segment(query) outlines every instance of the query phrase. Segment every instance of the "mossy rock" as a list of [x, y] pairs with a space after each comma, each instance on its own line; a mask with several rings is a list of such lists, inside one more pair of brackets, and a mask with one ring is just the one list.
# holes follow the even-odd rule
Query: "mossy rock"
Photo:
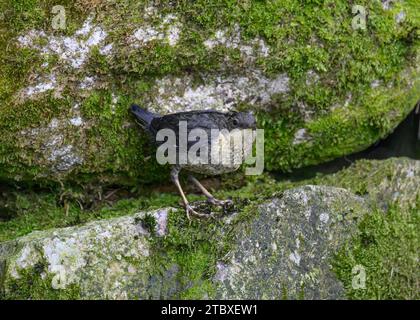
[[330, 187], [310, 185], [285, 191], [282, 196], [264, 204], [258, 208], [259, 214], [242, 230], [235, 235], [234, 246], [226, 263], [219, 263], [216, 278], [218, 282], [218, 297], [222, 299], [340, 299], [345, 298], [345, 290], [331, 270], [330, 261], [334, 254], [356, 230], [358, 220], [370, 211], [362, 198], [356, 196], [346, 190]]
[[[83, 226], [38, 232], [0, 245], [0, 257], [2, 285], [1, 289], [5, 298], [41, 299], [58, 298], [118, 299], [189, 298], [210, 298], [215, 297], [232, 298], [281, 299], [287, 291], [287, 298], [340, 298], [344, 296], [343, 288], [330, 269], [328, 260], [354, 231], [357, 219], [369, 212], [364, 200], [343, 189], [318, 186], [307, 186], [286, 191], [282, 197], [270, 200], [251, 210], [253, 217], [248, 221], [239, 222], [238, 217], [225, 219], [216, 227], [208, 224], [201, 227], [205, 229], [216, 228], [216, 234], [200, 241], [202, 234], [195, 226], [186, 226], [182, 232], [191, 236], [195, 243], [193, 250], [181, 250], [188, 243], [170, 223], [168, 215], [186, 214], [165, 209], [102, 221], [92, 222]], [[231, 260], [222, 262], [223, 246], [230, 248]], [[144, 223], [152, 218], [156, 219], [153, 229], [149, 230]], [[202, 251], [207, 245], [199, 245], [203, 240], [216, 251]], [[212, 278], [211, 272], [205, 274], [205, 270], [218, 270]], [[159, 250], [166, 242], [171, 243], [165, 250]], [[235, 240], [229, 237], [235, 229]], [[178, 242], [177, 250], [170, 247]]]
[[[147, 238], [151, 233], [143, 224], [145, 213], [140, 213], [133, 216], [122, 217], [106, 221], [98, 221], [87, 224], [85, 226], [37, 232], [11, 242], [3, 243], [0, 250], [1, 254], [3, 295], [7, 298], [22, 298], [43, 299], [66, 298], [94, 298], [117, 299], [140, 298], [147, 299], [153, 290], [149, 281], [150, 274], [153, 273], [150, 256], [150, 244]], [[169, 208], [147, 213], [166, 222]], [[159, 223], [157, 233], [162, 233], [166, 226]]]
[[[108, 1], [53, 1], [21, 0], [3, 2], [1, 6], [0, 71], [0, 178], [27, 182], [34, 181], [45, 183], [56, 181], [116, 183], [130, 185], [167, 179], [169, 171], [156, 164], [153, 150], [128, 113], [128, 106], [133, 102], [160, 113], [192, 109], [255, 110], [260, 128], [265, 128], [265, 165], [268, 170], [284, 170], [317, 163], [363, 149], [390, 133], [414, 106], [420, 95], [419, 72], [419, 1], [359, 1], [368, 14], [365, 29], [352, 29], [352, 5], [347, 1], [321, 1], [302, 3], [298, 1], [269, 2], [201, 0], [192, 2]], [[53, 10], [55, 4], [65, 6], [65, 29], [58, 28], [60, 7]]]
[[[125, 199], [107, 208], [77, 213], [84, 223], [74, 226], [74, 207], [67, 213], [55, 203], [39, 207], [35, 203], [32, 212], [23, 211], [15, 219], [0, 223], [0, 239], [8, 239], [0, 243], [0, 298], [55, 299], [105, 298], [109, 299], [206, 298], [305, 299], [377, 298], [418, 299], [418, 273], [420, 188], [420, 161], [401, 158], [382, 161], [360, 161], [337, 173], [298, 182], [265, 180], [245, 186], [240, 190], [216, 192], [218, 196], [234, 195], [235, 206], [227, 212], [218, 212], [214, 219], [188, 221], [183, 209], [177, 209], [177, 197], [160, 194], [160, 207], [157, 198], [147, 204], [141, 199]], [[366, 275], [365, 288], [354, 287], [355, 272], [363, 269]], [[68, 218], [72, 227], [61, 228]]]

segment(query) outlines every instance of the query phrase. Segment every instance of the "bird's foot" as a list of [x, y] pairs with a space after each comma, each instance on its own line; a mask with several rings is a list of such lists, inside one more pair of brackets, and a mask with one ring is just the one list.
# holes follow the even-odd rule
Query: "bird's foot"
[[191, 220], [191, 216], [195, 216], [201, 218], [209, 218], [213, 216], [213, 214], [208, 214], [200, 213], [194, 210], [192, 206], [188, 204], [188, 205], [185, 206], [185, 208], [187, 216], [188, 219]]
[[213, 205], [220, 206], [222, 207], [229, 206], [233, 205], [233, 201], [229, 199], [225, 200], [220, 200], [213, 197], [211, 197], [207, 199], [208, 203], [209, 203]]

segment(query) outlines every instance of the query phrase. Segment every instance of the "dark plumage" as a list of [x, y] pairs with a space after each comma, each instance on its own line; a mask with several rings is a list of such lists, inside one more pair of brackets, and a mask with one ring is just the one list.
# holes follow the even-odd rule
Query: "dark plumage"
[[[215, 137], [211, 135], [212, 129], [225, 130], [231, 131], [235, 129], [256, 129], [256, 122], [254, 117], [251, 113], [239, 112], [229, 112], [225, 113], [212, 110], [179, 112], [162, 116], [145, 110], [134, 104], [131, 107], [131, 111], [136, 117], [139, 123], [150, 136], [152, 141], [158, 147], [165, 142], [156, 140], [156, 136], [160, 129], [171, 129], [176, 135], [176, 145], [177, 155], [180, 147], [179, 138], [180, 121], [186, 121], [187, 125], [187, 134], [190, 134], [191, 130], [198, 129], [202, 129], [207, 133], [208, 139], [208, 144], [207, 149], [211, 150], [212, 144], [217, 143], [230, 147], [231, 142], [222, 135]], [[206, 164], [198, 163], [191, 163], [188, 158], [187, 163], [181, 163], [178, 156], [177, 161], [174, 165], [171, 174], [172, 180], [177, 187], [182, 198], [188, 215], [191, 213], [200, 216], [207, 216], [196, 212], [190, 206], [180, 185], [178, 178], [181, 167], [191, 172], [195, 172], [210, 175], [215, 175], [237, 170], [241, 163], [234, 162], [213, 164], [210, 159], [210, 151], [208, 151], [209, 160]], [[214, 198], [191, 174], [189, 178], [207, 197], [209, 202], [219, 205], [223, 205], [227, 201], [221, 201]], [[241, 162], [246, 155], [242, 154], [233, 154], [228, 157], [235, 157]], [[195, 141], [187, 141], [187, 152], [197, 142]]]

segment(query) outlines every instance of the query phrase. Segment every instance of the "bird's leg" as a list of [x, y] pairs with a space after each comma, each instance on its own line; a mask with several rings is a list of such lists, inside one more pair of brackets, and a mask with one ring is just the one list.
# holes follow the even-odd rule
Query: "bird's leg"
[[177, 188], [180, 195], [182, 199], [186, 212], [188, 218], [190, 221], [190, 214], [192, 214], [201, 217], [208, 217], [208, 215], [199, 213], [194, 210], [193, 209], [190, 205], [183, 191], [179, 181], [179, 174], [180, 170], [181, 170], [179, 166], [174, 166], [171, 172], [171, 178], [173, 182]]
[[208, 202], [214, 205], [224, 206], [226, 204], [230, 204], [233, 202], [230, 200], [219, 200], [214, 197], [196, 178], [191, 175], [189, 175], [189, 180], [195, 184], [206, 197]]

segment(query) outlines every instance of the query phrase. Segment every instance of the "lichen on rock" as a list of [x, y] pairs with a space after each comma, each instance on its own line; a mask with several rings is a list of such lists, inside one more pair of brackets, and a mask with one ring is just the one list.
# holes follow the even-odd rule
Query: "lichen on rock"
[[[51, 290], [65, 290], [74, 285], [79, 289], [80, 298], [104, 298], [108, 299], [147, 298], [148, 282], [148, 276], [150, 272], [150, 245], [146, 237], [150, 235], [149, 231], [145, 229], [142, 223], [143, 212], [133, 216], [117, 218], [113, 220], [93, 222], [80, 227], [75, 227], [58, 230], [36, 232], [14, 241], [12, 250], [1, 257], [3, 263], [6, 258], [8, 276], [3, 285], [5, 295], [18, 295], [18, 292], [10, 292], [13, 288], [13, 284], [22, 280], [31, 272], [33, 277], [39, 277], [47, 282], [47, 287]], [[157, 235], [162, 236], [166, 231], [166, 219], [169, 209], [163, 209], [147, 213], [158, 218], [156, 229]], [[1, 247], [11, 247], [10, 243], [4, 243]], [[48, 293], [44, 292], [46, 298]]]
[[[160, 171], [150, 155], [144, 136], [139, 138], [133, 122], [126, 109], [133, 102], [163, 114], [178, 111], [213, 108], [219, 110], [252, 110], [256, 112], [259, 127], [265, 129], [265, 167], [271, 170], [286, 170], [318, 163], [362, 149], [389, 134], [414, 106], [419, 94], [419, 44], [415, 33], [418, 26], [417, 5], [411, 1], [393, 3], [374, 1], [365, 4], [368, 14], [367, 31], [351, 29], [351, 4], [343, 0], [333, 6], [315, 3], [302, 5], [273, 3], [252, 3], [232, 7], [218, 1], [196, 1], [186, 7], [183, 3], [136, 2], [121, 6], [112, 1], [105, 5], [99, 2], [93, 7], [81, 1], [66, 4], [66, 30], [53, 30], [50, 26], [50, 3], [33, 0], [24, 14], [18, 2], [3, 5], [8, 14], [1, 23], [6, 34], [0, 43], [5, 64], [1, 66], [0, 96], [3, 107], [0, 112], [0, 176], [6, 180], [64, 182], [99, 181], [122, 182], [132, 185], [139, 181], [147, 183], [166, 179], [167, 175], [150, 174]], [[58, 147], [56, 160], [40, 155], [37, 148], [28, 148], [19, 133], [46, 127], [54, 119], [69, 120], [70, 126], [62, 127], [63, 144]], [[53, 131], [46, 131], [42, 141], [52, 141], [57, 134]], [[72, 106], [80, 104], [80, 115], [71, 115]]]
[[250, 224], [235, 236], [236, 247], [230, 254], [227, 262], [219, 264], [216, 279], [218, 286], [217, 297], [223, 299], [297, 299], [301, 298], [310, 299], [340, 299], [346, 297], [343, 288], [330, 269], [329, 263], [332, 253], [336, 251], [354, 231], [356, 225], [356, 221], [369, 212], [368, 207], [362, 198], [355, 196], [343, 189], [309, 185], [299, 188], [285, 191], [281, 198], [274, 199], [259, 206], [258, 215]]
[[[4, 298], [45, 299], [63, 298], [128, 299], [199, 299], [203, 298], [270, 299], [342, 299], [350, 297], [415, 297], [416, 258], [418, 254], [418, 211], [420, 199], [418, 161], [402, 158], [382, 161], [362, 160], [336, 173], [297, 182], [267, 180], [230, 192], [235, 196], [233, 209], [225, 213], [216, 211], [216, 219], [188, 221], [183, 209], [172, 209], [167, 206], [176, 206], [177, 197], [164, 204], [154, 203], [153, 208], [137, 211], [142, 200], [127, 199], [109, 208], [113, 217], [71, 227], [36, 231], [20, 237], [12, 237], [0, 244], [0, 292]], [[354, 265], [363, 265], [373, 281], [366, 282], [365, 294], [351, 288]], [[388, 276], [394, 266], [407, 271], [404, 275]], [[47, 217], [52, 213], [40, 211], [33, 213]], [[95, 211], [91, 219], [101, 216], [101, 211]], [[20, 222], [11, 220], [11, 227], [16, 228]], [[394, 236], [401, 240], [396, 242], [392, 240]], [[32, 220], [27, 212], [26, 220]], [[387, 287], [395, 288], [388, 292]]]

